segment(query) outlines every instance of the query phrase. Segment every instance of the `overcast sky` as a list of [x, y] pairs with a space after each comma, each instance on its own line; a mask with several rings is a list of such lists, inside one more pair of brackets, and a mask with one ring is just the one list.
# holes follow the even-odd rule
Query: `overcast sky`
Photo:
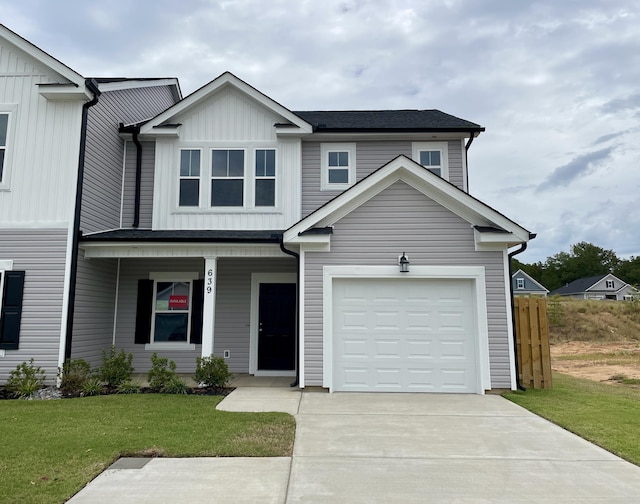
[[236, 1], [176, 0], [81, 0], [0, 0], [0, 22], [85, 76], [178, 77], [184, 96], [228, 70], [291, 110], [370, 109], [438, 109], [487, 127], [469, 150], [469, 192], [538, 235], [519, 259], [527, 263], [542, 260], [581, 241], [592, 242], [625, 258], [640, 255], [640, 9], [637, 0], [554, 0], [529, 2], [522, 0], [412, 0], [240, 0]]

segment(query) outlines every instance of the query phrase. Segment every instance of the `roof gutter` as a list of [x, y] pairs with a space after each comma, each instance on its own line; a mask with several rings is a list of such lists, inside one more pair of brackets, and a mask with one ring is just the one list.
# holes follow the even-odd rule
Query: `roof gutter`
[[[513, 345], [514, 349], [514, 353], [515, 375], [517, 388], [522, 391], [526, 391], [526, 388], [520, 383], [520, 371], [518, 363], [518, 356], [516, 327], [515, 310], [513, 286], [512, 277], [513, 273], [512, 268], [512, 258], [517, 255], [523, 252], [527, 249], [527, 241], [521, 244], [520, 248], [508, 254], [508, 266], [509, 276], [510, 296], [512, 319]], [[532, 237], [536, 237], [534, 233]]]
[[85, 161], [88, 115], [89, 108], [97, 104], [101, 93], [97, 82], [93, 79], [86, 79], [85, 84], [87, 88], [93, 95], [93, 99], [83, 104], [82, 115], [79, 154], [77, 179], [72, 237], [71, 256], [69, 283], [69, 295], [68, 299], [64, 354], [66, 359], [70, 359], [71, 355], [73, 325], [76, 291], [77, 268], [78, 262], [81, 214]]
[[300, 255], [294, 251], [286, 249], [283, 240], [283, 234], [279, 234], [278, 237], [281, 251], [289, 255], [293, 256], [296, 260], [297, 265], [296, 270], [296, 332], [295, 336], [296, 346], [296, 372], [295, 381], [290, 384], [291, 387], [297, 387], [300, 382], [300, 316], [299, 312], [300, 302]]

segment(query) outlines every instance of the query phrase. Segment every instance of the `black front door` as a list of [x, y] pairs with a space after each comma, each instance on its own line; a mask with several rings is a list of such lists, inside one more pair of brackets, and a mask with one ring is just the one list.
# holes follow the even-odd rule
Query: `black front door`
[[257, 367], [259, 371], [270, 370], [282, 370], [290, 371], [295, 369], [295, 345], [296, 303], [296, 284], [288, 283], [260, 283], [259, 290], [259, 317], [258, 340], [258, 360]]

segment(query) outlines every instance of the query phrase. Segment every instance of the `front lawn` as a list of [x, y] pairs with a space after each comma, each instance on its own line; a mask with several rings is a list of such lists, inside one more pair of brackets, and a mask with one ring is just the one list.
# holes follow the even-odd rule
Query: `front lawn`
[[222, 397], [183, 395], [138, 394], [102, 396], [73, 399], [42, 401], [9, 400], [0, 402], [0, 501], [4, 503], [61, 503], [79, 490], [120, 456], [155, 456], [178, 457], [211, 456], [291, 456], [296, 422], [291, 415], [280, 413], [234, 413], [215, 410]]
[[553, 390], [531, 390], [505, 393], [504, 397], [574, 433], [637, 465], [640, 465], [640, 389], [631, 387], [606, 384], [555, 373], [553, 373]]

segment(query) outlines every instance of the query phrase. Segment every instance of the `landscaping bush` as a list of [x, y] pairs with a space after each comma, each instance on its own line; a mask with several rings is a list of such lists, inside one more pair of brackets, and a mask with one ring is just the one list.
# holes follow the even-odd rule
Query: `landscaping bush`
[[70, 395], [80, 394], [88, 380], [92, 377], [92, 372], [90, 364], [83, 359], [71, 360], [67, 359], [61, 368], [59, 368], [58, 375], [60, 379], [60, 389], [63, 394]]
[[90, 377], [85, 383], [82, 387], [81, 395], [86, 396], [97, 396], [101, 394], [103, 390], [103, 386], [101, 380], [96, 377]]
[[186, 384], [176, 375], [176, 364], [174, 360], [169, 360], [165, 357], [160, 357], [154, 352], [151, 357], [152, 366], [147, 375], [149, 386], [153, 391], [163, 393], [186, 393]]
[[220, 357], [215, 357], [212, 355], [208, 357], [199, 357], [196, 359], [197, 363], [196, 372], [194, 377], [195, 381], [206, 387], [225, 388], [232, 377], [232, 376], [224, 359]]
[[98, 372], [98, 377], [108, 388], [118, 388], [122, 383], [130, 382], [134, 369], [132, 365], [133, 356], [132, 353], [127, 354], [122, 350], [116, 354], [115, 346], [111, 346], [110, 351], [102, 350], [102, 357], [103, 363]]
[[32, 357], [29, 362], [23, 362], [16, 367], [10, 374], [6, 386], [10, 393], [20, 398], [27, 398], [39, 390], [44, 387], [44, 382], [46, 378], [46, 374], [42, 368], [38, 366], [34, 366], [34, 360]]
[[129, 381], [121, 384], [118, 386], [117, 391], [118, 394], [135, 394], [140, 393], [140, 387], [137, 385]]

